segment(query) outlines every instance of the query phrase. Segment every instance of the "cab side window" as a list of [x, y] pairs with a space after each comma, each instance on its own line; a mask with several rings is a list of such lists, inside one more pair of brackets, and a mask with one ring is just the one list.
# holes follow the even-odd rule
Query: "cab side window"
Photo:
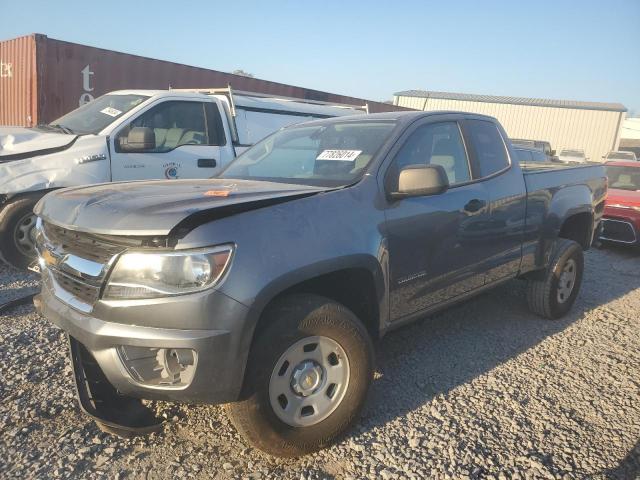
[[393, 167], [396, 181], [400, 170], [411, 165], [439, 165], [443, 167], [451, 185], [466, 182], [471, 179], [469, 165], [464, 145], [457, 122], [443, 122], [424, 125], [415, 130], [397, 153]]
[[184, 145], [224, 145], [224, 133], [221, 118], [216, 105], [212, 103], [208, 103], [181, 101], [168, 101], [155, 106], [134, 120], [119, 136], [126, 136], [131, 129], [137, 127], [144, 127], [152, 130], [155, 137], [155, 147], [146, 151], [157, 153], [167, 152]]
[[466, 120], [465, 125], [466, 133], [470, 135], [472, 144], [476, 155], [476, 168], [479, 170], [476, 176], [481, 178], [486, 177], [503, 170], [509, 166], [509, 161], [504, 143], [502, 137], [495, 124], [489, 121], [479, 120]]

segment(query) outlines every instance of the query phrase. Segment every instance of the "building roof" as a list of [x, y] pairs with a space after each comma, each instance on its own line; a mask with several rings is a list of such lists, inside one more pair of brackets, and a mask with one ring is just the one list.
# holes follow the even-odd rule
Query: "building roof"
[[443, 92], [420, 90], [408, 90], [393, 94], [397, 96], [427, 98], [478, 102], [489, 103], [498, 103], [520, 105], [575, 109], [598, 110], [622, 112], [628, 111], [625, 106], [619, 103], [590, 102], [533, 98], [516, 97], [485, 95], [470, 94]]
[[635, 139], [640, 144], [640, 118], [635, 118], [626, 118], [623, 123], [620, 132], [620, 139]]

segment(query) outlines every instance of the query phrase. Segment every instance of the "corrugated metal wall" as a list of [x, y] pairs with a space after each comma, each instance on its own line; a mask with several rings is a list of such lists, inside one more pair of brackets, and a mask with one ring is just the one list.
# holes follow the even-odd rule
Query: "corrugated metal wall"
[[401, 106], [427, 111], [452, 110], [470, 112], [489, 115], [498, 119], [502, 124], [510, 137], [549, 141], [554, 149], [559, 151], [563, 148], [582, 148], [591, 161], [600, 161], [607, 152], [618, 148], [620, 127], [625, 116], [625, 112], [548, 107], [467, 101], [432, 98], [408, 97], [401, 96], [394, 99], [394, 103]]
[[18, 125], [33, 126], [37, 121], [37, 94], [38, 82], [36, 64], [36, 45], [34, 36], [25, 36], [0, 43], [0, 125]]

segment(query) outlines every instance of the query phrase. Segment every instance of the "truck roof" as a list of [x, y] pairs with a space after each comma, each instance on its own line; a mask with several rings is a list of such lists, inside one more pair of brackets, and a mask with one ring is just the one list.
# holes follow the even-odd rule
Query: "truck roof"
[[[404, 123], [410, 123], [420, 118], [425, 118], [433, 116], [445, 115], [449, 115], [453, 114], [458, 115], [463, 115], [472, 118], [482, 119], [496, 122], [495, 118], [487, 115], [458, 111], [450, 111], [444, 110], [442, 111], [397, 111], [368, 114], [364, 118], [360, 115], [355, 115], [340, 117], [340, 120], [365, 120], [369, 121], [382, 120], [400, 121]], [[305, 122], [305, 124], [315, 123], [330, 122], [336, 119], [325, 119], [312, 122]]]
[[107, 94], [130, 95], [142, 95], [149, 96], [173, 94], [175, 96], [177, 92], [181, 96], [201, 97], [203, 93], [166, 90], [137, 89], [128, 89], [126, 90], [120, 90], [109, 92]]
[[233, 103], [240, 108], [244, 107], [256, 111], [270, 111], [276, 109], [280, 111], [303, 112], [315, 115], [334, 117], [353, 114], [358, 111], [365, 113], [365, 105], [348, 105], [314, 102], [309, 102], [304, 99], [281, 97], [277, 95], [252, 95], [248, 92], [235, 92], [231, 93], [221, 92], [189, 91], [184, 89], [162, 90], [136, 90], [132, 89], [113, 91], [108, 94], [127, 95], [143, 95], [151, 97], [157, 96], [197, 98], [217, 96], [226, 96], [233, 95]]

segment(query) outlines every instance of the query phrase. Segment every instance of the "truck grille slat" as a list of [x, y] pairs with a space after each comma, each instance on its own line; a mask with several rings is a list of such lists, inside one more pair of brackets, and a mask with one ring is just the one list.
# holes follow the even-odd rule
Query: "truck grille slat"
[[113, 256], [123, 251], [127, 247], [104, 241], [96, 236], [77, 232], [53, 225], [49, 223], [44, 223], [43, 228], [44, 233], [49, 242], [66, 253], [72, 253], [80, 257], [104, 264], [108, 263]]
[[86, 284], [81, 281], [80, 280], [56, 271], [52, 269], [51, 273], [54, 279], [60, 287], [83, 302], [93, 306], [98, 299], [100, 289]]

